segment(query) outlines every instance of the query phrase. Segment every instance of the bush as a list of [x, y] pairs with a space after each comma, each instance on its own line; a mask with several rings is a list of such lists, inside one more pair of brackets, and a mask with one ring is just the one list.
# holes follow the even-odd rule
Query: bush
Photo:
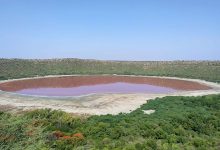
[[[220, 105], [220, 95], [209, 95], [211, 96], [195, 97], [172, 97], [158, 98], [143, 105], [138, 109], [128, 114], [127, 114], [92, 116], [88, 118], [80, 118], [74, 117], [67, 113], [48, 109], [35, 110], [24, 114], [11, 114], [3, 112], [0, 112], [0, 149], [33, 149], [31, 145], [37, 145], [39, 149], [45, 148], [52, 149], [124, 149], [178, 149], [217, 149], [218, 147], [220, 136], [220, 109], [218, 109]], [[142, 112], [143, 109], [153, 109], [157, 111], [151, 115], [147, 115]]]

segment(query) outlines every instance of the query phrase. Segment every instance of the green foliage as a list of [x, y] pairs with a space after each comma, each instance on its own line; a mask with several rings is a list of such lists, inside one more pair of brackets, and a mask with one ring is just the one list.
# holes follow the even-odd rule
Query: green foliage
[[[70, 114], [64, 112], [47, 109], [36, 110], [24, 113], [25, 114], [11, 114], [3, 112], [0, 112], [0, 149], [54, 149], [56, 150], [65, 149], [69, 150], [74, 149], [122, 149], [139, 150], [160, 149], [164, 150], [177, 149], [218, 149], [220, 142], [220, 95], [208, 95], [210, 96], [194, 97], [174, 97], [170, 96], [149, 101], [138, 109], [128, 114], [92, 116], [88, 118], [79, 117], [75, 117]], [[156, 110], [155, 113], [148, 115], [144, 114], [142, 110], [146, 110], [148, 109], [152, 109]]]
[[0, 76], [0, 80], [7, 80], [7, 77], [3, 76]]
[[159, 61], [142, 61], [138, 62], [120, 61], [100, 61], [92, 60], [70, 59], [63, 59], [35, 60], [13, 59], [0, 59], [0, 80], [3, 80], [13, 78], [31, 77], [35, 76], [56, 75], [79, 74], [118, 74], [133, 75], [166, 76], [170, 76], [190, 78], [195, 78], [207, 80], [209, 81], [220, 82], [220, 61], [171, 61], [173, 62], [165, 61], [167, 62]]

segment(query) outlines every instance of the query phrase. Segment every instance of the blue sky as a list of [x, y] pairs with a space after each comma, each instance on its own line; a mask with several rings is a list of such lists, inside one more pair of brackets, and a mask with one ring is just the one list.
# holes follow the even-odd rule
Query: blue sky
[[67, 58], [65, 57], [111, 60], [220, 60], [220, 0], [61, 0], [0, 0], [0, 57], [7, 58]]

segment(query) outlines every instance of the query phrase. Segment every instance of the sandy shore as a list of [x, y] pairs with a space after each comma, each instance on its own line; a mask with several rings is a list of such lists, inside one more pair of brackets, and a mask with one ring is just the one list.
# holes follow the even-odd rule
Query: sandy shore
[[[152, 77], [155, 78], [161, 78], [183, 80], [196, 82], [210, 87], [213, 89], [204, 90], [188, 91], [179, 91], [174, 93], [168, 94], [109, 94], [94, 94], [85, 96], [75, 97], [45, 97], [22, 95], [8, 92], [0, 91], [0, 110], [3, 110], [5, 108], [11, 108], [11, 111], [21, 111], [42, 108], [46, 108], [57, 109], [65, 111], [70, 113], [81, 114], [89, 114], [93, 115], [94, 114], [98, 115], [107, 114], [117, 114], [121, 112], [128, 113], [138, 108], [145, 103], [150, 99], [155, 99], [156, 97], [175, 96], [199, 96], [211, 94], [220, 94], [220, 84], [209, 82], [202, 80], [194, 79], [190, 79], [171, 77]], [[24, 80], [22, 79], [13, 79], [15, 80], [0, 81], [0, 83], [19, 80]], [[59, 77], [57, 76], [45, 76], [48, 77]], [[72, 75], [63, 75], [66, 76], [74, 76]], [[37, 78], [44, 78], [42, 77], [34, 77]], [[28, 79], [34, 79], [32, 78], [25, 78]]]

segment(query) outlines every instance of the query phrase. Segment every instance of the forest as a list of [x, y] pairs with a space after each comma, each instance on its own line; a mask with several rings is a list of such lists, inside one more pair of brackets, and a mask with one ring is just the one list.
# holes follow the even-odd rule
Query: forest
[[[220, 95], [207, 95], [209, 96], [191, 97], [186, 97], [170, 96], [162, 98], [156, 98], [155, 100], [151, 100], [134, 111], [127, 114], [91, 116], [78, 116], [57, 110], [43, 109], [24, 112], [16, 114], [5, 112], [0, 112], [0, 149], [8, 150], [19, 149], [35, 150], [40, 149], [47, 150], [51, 149], [58, 150], [63, 149], [67, 150], [78, 149], [111, 149], [140, 150], [159, 149], [157, 150], [184, 149], [190, 150], [193, 149], [199, 149], [203, 150], [207, 149], [212, 150], [220, 148]], [[149, 110], [151, 109], [156, 111], [151, 114], [144, 114], [142, 110]]]
[[201, 79], [214, 82], [220, 82], [220, 61], [103, 61], [97, 60], [79, 59], [67, 58], [65, 59], [0, 59], [0, 80], [19, 78], [40, 76], [53, 75], [63, 75], [84, 74], [88, 75], [97, 74], [110, 74], [133, 75], [163, 76], [179, 77], [188, 78], [192, 78]]

